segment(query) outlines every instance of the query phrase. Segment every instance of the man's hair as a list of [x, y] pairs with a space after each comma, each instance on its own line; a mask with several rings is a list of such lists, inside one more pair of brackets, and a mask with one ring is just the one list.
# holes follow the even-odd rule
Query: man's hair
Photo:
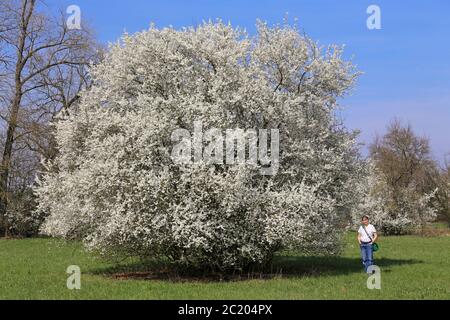
[[366, 215], [364, 215], [361, 220], [365, 220], [365, 219], [369, 220], [369, 217]]

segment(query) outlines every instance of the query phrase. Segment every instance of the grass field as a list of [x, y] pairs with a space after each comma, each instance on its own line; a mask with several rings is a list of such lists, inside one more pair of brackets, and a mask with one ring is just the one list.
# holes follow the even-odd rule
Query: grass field
[[[0, 299], [450, 299], [450, 236], [424, 237], [414, 236], [384, 237], [380, 240], [381, 250], [375, 254], [376, 263], [381, 269], [381, 290], [368, 290], [366, 284], [367, 277], [362, 271], [359, 256], [359, 249], [354, 240], [354, 235], [348, 234], [344, 253], [338, 257], [309, 257], [292, 254], [281, 255], [275, 259], [275, 266], [278, 270], [282, 269], [281, 276], [268, 280], [255, 279], [251, 280], [226, 282], [215, 281], [209, 282], [196, 281], [180, 282], [153, 280], [119, 280], [111, 277], [112, 265], [84, 252], [80, 244], [48, 239], [0, 240]], [[69, 290], [66, 286], [67, 275], [66, 268], [70, 265], [78, 265], [82, 269], [81, 290]]]

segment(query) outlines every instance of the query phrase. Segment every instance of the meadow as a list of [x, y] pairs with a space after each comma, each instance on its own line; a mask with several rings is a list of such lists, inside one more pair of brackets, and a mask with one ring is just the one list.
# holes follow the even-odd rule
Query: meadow
[[[255, 277], [231, 281], [207, 281], [200, 279], [186, 279], [179, 281], [172, 279], [151, 279], [135, 277], [121, 277], [120, 274], [143, 274], [138, 272], [130, 273], [144, 268], [132, 262], [123, 262], [119, 265], [113, 264], [85, 251], [79, 243], [46, 238], [8, 240], [4, 239], [0, 240], [0, 299], [378, 299], [450, 299], [450, 235], [442, 233], [433, 236], [423, 237], [415, 235], [380, 237], [381, 250], [375, 253], [376, 264], [381, 268], [381, 289], [368, 290], [366, 283], [368, 276], [363, 273], [359, 255], [359, 250], [354, 234], [347, 234], [345, 241], [345, 249], [341, 255], [332, 257], [318, 256], [306, 256], [295, 253], [281, 253], [275, 258], [273, 267], [277, 275], [267, 279]], [[66, 285], [68, 275], [65, 271], [69, 265], [78, 265], [81, 270], [81, 290], [69, 290]]]

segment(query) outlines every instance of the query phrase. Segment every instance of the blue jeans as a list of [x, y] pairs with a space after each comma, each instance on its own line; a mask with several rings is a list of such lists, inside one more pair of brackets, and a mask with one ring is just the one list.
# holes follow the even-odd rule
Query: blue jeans
[[373, 255], [372, 244], [368, 243], [370, 244], [361, 244], [360, 246], [362, 262], [364, 267], [365, 272], [367, 273], [368, 267], [374, 264], [373, 257]]

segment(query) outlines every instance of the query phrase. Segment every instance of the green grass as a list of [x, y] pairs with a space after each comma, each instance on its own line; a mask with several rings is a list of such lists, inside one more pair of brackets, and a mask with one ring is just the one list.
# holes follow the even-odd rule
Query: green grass
[[[84, 252], [80, 244], [47, 239], [0, 240], [0, 299], [450, 299], [450, 236], [430, 237], [409, 236], [393, 237], [384, 237], [380, 240], [381, 250], [375, 254], [376, 263], [381, 269], [381, 290], [369, 290], [366, 286], [367, 275], [362, 272], [359, 256], [359, 249], [354, 239], [354, 235], [349, 234], [346, 240], [346, 249], [340, 257], [310, 257], [293, 254], [288, 254], [277, 257], [275, 261], [275, 269], [282, 269], [282, 276], [274, 279], [266, 280], [251, 280], [227, 282], [178, 282], [155, 280], [116, 280], [107, 275], [114, 269], [112, 265]], [[67, 290], [66, 285], [66, 268], [70, 265], [79, 265], [82, 271], [81, 290]]]

